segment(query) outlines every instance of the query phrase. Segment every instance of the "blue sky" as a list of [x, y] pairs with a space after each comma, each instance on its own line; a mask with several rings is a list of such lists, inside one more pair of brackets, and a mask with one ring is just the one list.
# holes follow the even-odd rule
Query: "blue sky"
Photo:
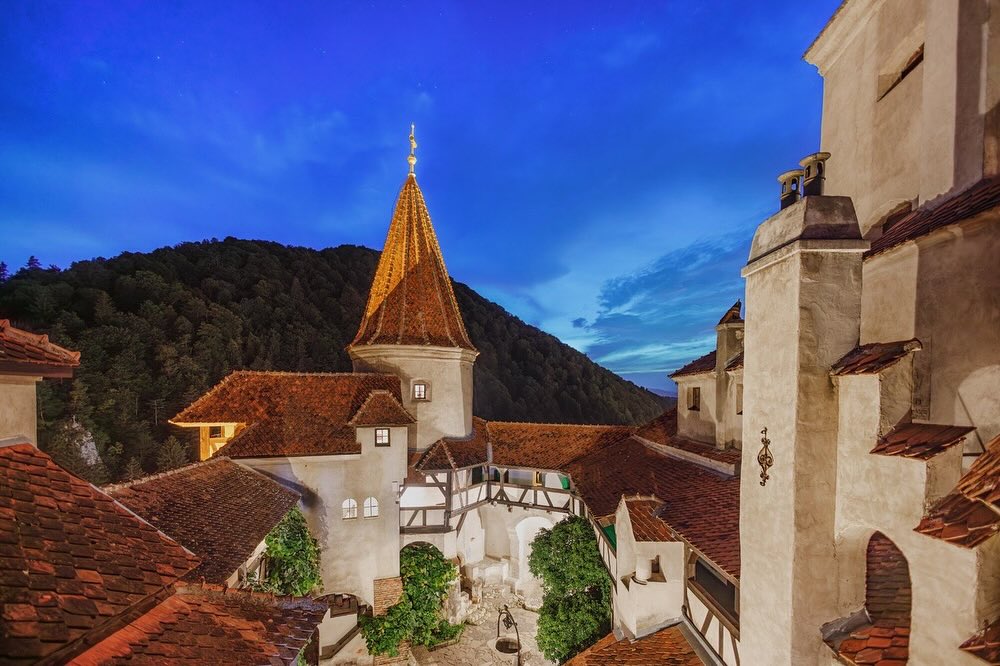
[[373, 2], [55, 2], [16, 0], [0, 5], [0, 260], [20, 267], [32, 253], [54, 264], [228, 235], [324, 248], [350, 242], [380, 249], [406, 165], [408, 123], [417, 123], [418, 173], [452, 276], [635, 382], [669, 388], [666, 372], [712, 348], [718, 318], [743, 292], [739, 274], [756, 224], [777, 209], [776, 175], [818, 148], [822, 89], [820, 76], [800, 56], [838, 4], [836, 0], [808, 2]]

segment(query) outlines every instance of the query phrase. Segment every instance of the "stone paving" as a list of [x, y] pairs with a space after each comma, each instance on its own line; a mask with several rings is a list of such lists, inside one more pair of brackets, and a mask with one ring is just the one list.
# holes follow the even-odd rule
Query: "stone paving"
[[[522, 643], [521, 666], [552, 666], [553, 662], [545, 660], [538, 649], [535, 639], [538, 613], [523, 608], [523, 598], [513, 594], [505, 587], [488, 587], [483, 590], [481, 603], [470, 614], [466, 622], [466, 626], [459, 643], [433, 651], [418, 646], [412, 653], [419, 666], [510, 666], [516, 664], [516, 655], [499, 653], [491, 648], [496, 637], [496, 625], [498, 610], [506, 604], [515, 618]], [[501, 635], [507, 634], [501, 623]], [[509, 635], [515, 636], [512, 630]]]

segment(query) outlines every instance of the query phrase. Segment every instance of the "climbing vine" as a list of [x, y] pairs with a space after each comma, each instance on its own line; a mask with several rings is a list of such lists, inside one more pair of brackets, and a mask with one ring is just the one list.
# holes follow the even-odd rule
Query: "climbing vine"
[[541, 580], [543, 588], [543, 604], [539, 614], [537, 642], [545, 658], [560, 663], [589, 646], [610, 631], [611, 615], [611, 580], [602, 562], [593, 528], [586, 519], [574, 516], [557, 523], [552, 529], [542, 529], [532, 543], [529, 565], [530, 572]]
[[457, 635], [459, 628], [441, 617], [441, 608], [449, 586], [457, 577], [457, 567], [443, 556], [437, 548], [427, 543], [406, 545], [400, 552], [400, 574], [403, 584], [403, 591], [400, 601], [381, 616], [366, 616], [361, 618], [360, 625], [370, 654], [377, 655], [397, 656], [400, 643], [407, 641], [415, 645], [432, 645]]
[[321, 580], [318, 542], [310, 534], [304, 515], [297, 507], [293, 507], [265, 538], [266, 548], [265, 556], [267, 563], [265, 580], [261, 582], [251, 581], [253, 587], [258, 590], [272, 592], [278, 594], [299, 596], [308, 594], [320, 586]]

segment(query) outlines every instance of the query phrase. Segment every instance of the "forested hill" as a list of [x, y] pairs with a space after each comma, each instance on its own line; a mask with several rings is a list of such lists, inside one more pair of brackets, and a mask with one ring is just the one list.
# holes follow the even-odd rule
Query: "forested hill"
[[[356, 332], [379, 254], [363, 247], [343, 246], [320, 251], [271, 243], [228, 238], [76, 263], [69, 269], [23, 269], [0, 285], [0, 315], [31, 331], [48, 332], [53, 341], [82, 352], [82, 363], [73, 382], [45, 381], [40, 386], [40, 438], [42, 446], [65, 458], [66, 439], [89, 430], [106, 468], [94, 473], [114, 480], [137, 472], [137, 462], [148, 472], [171, 463], [162, 459], [162, 444], [171, 435], [184, 435], [164, 422], [235, 368], [311, 371], [347, 371], [351, 366], [345, 348]], [[475, 413], [487, 419], [579, 423], [638, 423], [654, 417], [664, 409], [662, 399], [604, 369], [550, 335], [528, 325], [459, 282], [454, 287], [471, 338], [480, 353], [475, 365]]]

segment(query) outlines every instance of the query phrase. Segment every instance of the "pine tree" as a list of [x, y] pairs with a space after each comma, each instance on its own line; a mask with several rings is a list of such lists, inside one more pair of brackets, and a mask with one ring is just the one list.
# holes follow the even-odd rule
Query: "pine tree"
[[10, 278], [8, 267], [6, 263], [0, 260], [0, 283], [5, 282]]
[[142, 477], [145, 473], [137, 457], [132, 457], [128, 462], [123, 472], [122, 477], [122, 481], [132, 481]]
[[157, 456], [157, 469], [161, 472], [167, 471], [189, 463], [189, 453], [186, 447], [174, 436], [170, 436], [161, 448]]
[[27, 269], [32, 270], [41, 269], [41, 263], [39, 259], [35, 256], [31, 254], [28, 259], [26, 266]]

